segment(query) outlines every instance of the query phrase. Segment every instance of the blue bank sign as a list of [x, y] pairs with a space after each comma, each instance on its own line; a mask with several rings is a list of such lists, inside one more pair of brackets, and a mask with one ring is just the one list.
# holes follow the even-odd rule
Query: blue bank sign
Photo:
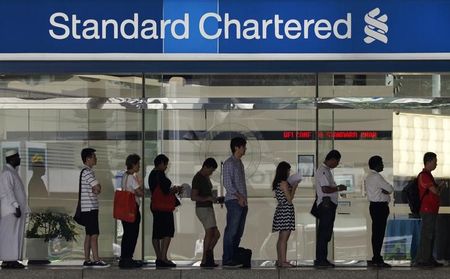
[[221, 59], [266, 60], [310, 60], [407, 59], [450, 59], [450, 36], [446, 36], [450, 27], [450, 1], [442, 0], [429, 1], [421, 0], [282, 0], [278, 1], [262, 0], [79, 0], [43, 0], [0, 1], [0, 60], [27, 60], [82, 59], [147, 60], [153, 59], [170, 60], [188, 59], [199, 60]]

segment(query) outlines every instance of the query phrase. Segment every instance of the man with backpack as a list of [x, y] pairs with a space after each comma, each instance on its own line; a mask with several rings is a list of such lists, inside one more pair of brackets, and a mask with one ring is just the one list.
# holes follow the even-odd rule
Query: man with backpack
[[442, 264], [436, 261], [433, 256], [433, 250], [436, 228], [436, 222], [439, 210], [440, 202], [439, 194], [444, 185], [444, 180], [438, 185], [435, 181], [431, 173], [432, 171], [436, 169], [437, 163], [437, 155], [432, 152], [425, 153], [423, 158], [424, 168], [417, 178], [419, 191], [420, 201], [421, 230], [420, 239], [420, 245], [415, 259], [414, 260], [413, 266], [434, 267], [442, 266]]

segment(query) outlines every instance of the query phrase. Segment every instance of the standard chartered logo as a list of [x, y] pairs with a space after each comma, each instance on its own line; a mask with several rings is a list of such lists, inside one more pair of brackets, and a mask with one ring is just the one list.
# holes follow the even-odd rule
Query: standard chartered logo
[[381, 12], [379, 8], [375, 8], [365, 15], [364, 19], [366, 24], [364, 31], [366, 35], [364, 39], [364, 43], [370, 44], [375, 41], [379, 41], [385, 44], [389, 43], [388, 42], [388, 36], [387, 38], [388, 27], [386, 23], [388, 21], [388, 17], [386, 14], [380, 15]]

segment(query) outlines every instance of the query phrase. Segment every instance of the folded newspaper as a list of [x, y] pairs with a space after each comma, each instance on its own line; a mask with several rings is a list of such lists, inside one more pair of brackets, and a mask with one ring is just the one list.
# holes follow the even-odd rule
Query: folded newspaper
[[298, 172], [294, 174], [289, 177], [288, 177], [287, 181], [289, 184], [289, 185], [293, 186], [297, 186], [301, 181], [302, 180], [302, 176], [300, 172]]

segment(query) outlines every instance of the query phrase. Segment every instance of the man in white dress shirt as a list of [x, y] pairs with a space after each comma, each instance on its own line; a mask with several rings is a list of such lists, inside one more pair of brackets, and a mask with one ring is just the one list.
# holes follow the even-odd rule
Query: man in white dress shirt
[[373, 253], [372, 261], [368, 261], [368, 265], [379, 267], [391, 267], [389, 264], [385, 263], [380, 253], [383, 243], [389, 210], [390, 194], [394, 191], [393, 186], [386, 181], [379, 173], [384, 170], [384, 165], [381, 156], [372, 156], [368, 162], [370, 171], [365, 180], [365, 186], [368, 200], [370, 201], [370, 214], [372, 221], [372, 236], [371, 240]]
[[331, 170], [338, 166], [341, 158], [340, 152], [336, 150], [331, 150], [327, 155], [324, 162], [318, 168], [315, 177], [318, 214], [318, 229], [316, 245], [316, 258], [314, 262], [314, 267], [334, 267], [336, 266], [327, 259], [328, 253], [328, 243], [331, 239], [333, 232], [336, 210], [338, 202], [338, 191], [344, 191], [348, 188], [344, 185], [336, 185]]
[[0, 176], [0, 205], [1, 209], [0, 224], [0, 260], [3, 260], [2, 268], [24, 268], [24, 265], [18, 262], [22, 257], [24, 237], [25, 222], [29, 210], [24, 186], [16, 168], [20, 165], [21, 159], [17, 150], [9, 150], [5, 152], [6, 164]]

